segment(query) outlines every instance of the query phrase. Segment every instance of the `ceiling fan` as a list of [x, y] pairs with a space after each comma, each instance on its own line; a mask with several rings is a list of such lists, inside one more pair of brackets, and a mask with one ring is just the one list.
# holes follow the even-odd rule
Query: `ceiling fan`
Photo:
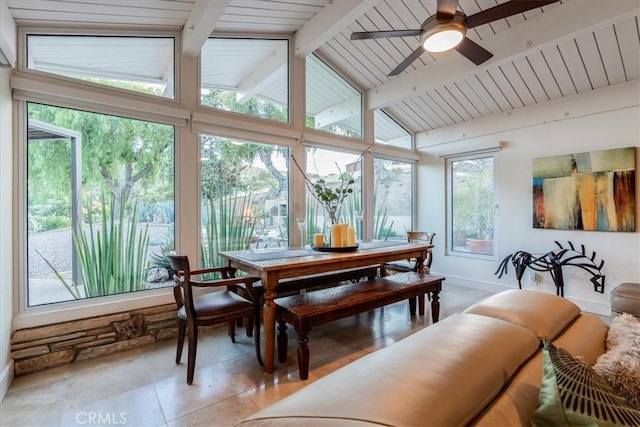
[[420, 29], [356, 32], [351, 34], [351, 40], [357, 40], [396, 37], [419, 36], [422, 44], [387, 75], [394, 76], [399, 74], [421, 55], [426, 51], [433, 52], [443, 52], [453, 48], [475, 64], [479, 65], [490, 59], [494, 55], [465, 36], [467, 30], [474, 27], [553, 3], [560, 0], [512, 0], [474, 14], [467, 17], [463, 12], [457, 10], [458, 0], [437, 0], [437, 13], [431, 16], [424, 21]]

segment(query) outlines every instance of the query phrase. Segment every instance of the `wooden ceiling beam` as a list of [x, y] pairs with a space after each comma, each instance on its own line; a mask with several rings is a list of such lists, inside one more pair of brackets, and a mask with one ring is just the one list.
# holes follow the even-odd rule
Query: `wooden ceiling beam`
[[195, 56], [199, 55], [202, 48], [229, 4], [231, 0], [196, 0], [190, 12], [182, 31], [182, 52], [186, 55]]
[[337, 34], [350, 24], [377, 4], [383, 0], [333, 0], [315, 15], [301, 28], [296, 33], [294, 37], [294, 54], [299, 57], [304, 57], [311, 53]]

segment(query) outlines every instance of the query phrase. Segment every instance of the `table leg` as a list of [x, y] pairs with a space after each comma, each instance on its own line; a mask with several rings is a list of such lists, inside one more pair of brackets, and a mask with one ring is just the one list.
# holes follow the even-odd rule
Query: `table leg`
[[276, 306], [273, 300], [276, 296], [276, 293], [271, 290], [267, 290], [264, 295], [265, 300], [263, 308], [263, 320], [265, 340], [264, 344], [265, 348], [264, 368], [265, 372], [270, 373], [274, 372], [274, 364], [275, 342]]
[[434, 323], [438, 322], [439, 318], [440, 305], [439, 300], [439, 295], [440, 289], [436, 289], [436, 290], [432, 292], [431, 304], [432, 318], [433, 323]]

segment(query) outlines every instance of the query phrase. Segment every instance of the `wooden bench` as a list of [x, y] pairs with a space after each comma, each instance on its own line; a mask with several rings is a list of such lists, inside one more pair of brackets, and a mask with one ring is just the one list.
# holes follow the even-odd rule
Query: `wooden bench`
[[[303, 291], [313, 291], [336, 286], [346, 281], [357, 281], [363, 278], [372, 279], [378, 276], [378, 265], [372, 265], [370, 266], [340, 270], [328, 273], [323, 273], [291, 278], [280, 279], [276, 291], [277, 297], [281, 297], [300, 294]], [[259, 299], [258, 304], [262, 305], [264, 302], [263, 297], [264, 289], [260, 281], [253, 284], [253, 288]], [[252, 299], [243, 284], [239, 284], [235, 289], [238, 294], [248, 299]], [[251, 319], [245, 324], [247, 336], [252, 336], [253, 326]], [[237, 326], [241, 326], [241, 321]]]
[[[340, 270], [328, 273], [322, 273], [290, 278], [281, 279], [278, 284], [276, 291], [277, 297], [281, 297], [298, 294], [302, 291], [311, 291], [336, 286], [345, 281], [356, 281], [366, 277], [370, 280], [378, 276], [378, 265], [372, 265], [370, 266]], [[261, 298], [264, 293], [264, 289], [259, 281], [253, 285], [253, 288]], [[239, 286], [237, 290], [243, 297], [250, 298], [244, 287]]]
[[[431, 293], [431, 301], [432, 319], [435, 324], [439, 318], [439, 294], [444, 278], [415, 272], [407, 272], [385, 277], [379, 277], [368, 281], [324, 289], [299, 295], [276, 298], [278, 330], [278, 354], [280, 363], [287, 361], [287, 342], [286, 323], [293, 325], [298, 336], [297, 340], [298, 344], [297, 353], [300, 378], [304, 380], [308, 379], [309, 361], [308, 334], [312, 327], [357, 314], [407, 299], [418, 299], [419, 315], [425, 315], [424, 299], [426, 292]], [[411, 315], [415, 315], [415, 304], [410, 304]]]
[[276, 291], [278, 297], [283, 296], [288, 296], [294, 294], [299, 294], [301, 290], [312, 291], [337, 286], [342, 282], [349, 281], [356, 281], [366, 277], [367, 279], [372, 280], [378, 276], [378, 265], [341, 270], [328, 273], [315, 274], [299, 277], [282, 279], [278, 284]]
[[[305, 276], [281, 279], [276, 289], [277, 296], [280, 297], [298, 294], [304, 290], [309, 291], [336, 286], [342, 282], [359, 280], [363, 278], [374, 279], [378, 274], [378, 265], [372, 265], [370, 266], [334, 271], [335, 272], [315, 274]], [[253, 287], [256, 292], [262, 297], [264, 290], [260, 282], [256, 282]], [[249, 297], [244, 288], [240, 287], [238, 289], [240, 294], [247, 298]]]

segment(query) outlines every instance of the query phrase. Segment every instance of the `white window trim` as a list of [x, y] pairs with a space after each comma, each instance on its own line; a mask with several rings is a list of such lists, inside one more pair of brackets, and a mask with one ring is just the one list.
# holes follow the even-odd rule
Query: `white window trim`
[[143, 100], [131, 93], [108, 93], [93, 91], [68, 82], [57, 82], [46, 79], [34, 79], [27, 76], [13, 75], [10, 83], [14, 91], [13, 97], [18, 100], [49, 104], [82, 110], [167, 124], [178, 126], [187, 126], [190, 118], [190, 111], [171, 105], [160, 99], [153, 99]]

